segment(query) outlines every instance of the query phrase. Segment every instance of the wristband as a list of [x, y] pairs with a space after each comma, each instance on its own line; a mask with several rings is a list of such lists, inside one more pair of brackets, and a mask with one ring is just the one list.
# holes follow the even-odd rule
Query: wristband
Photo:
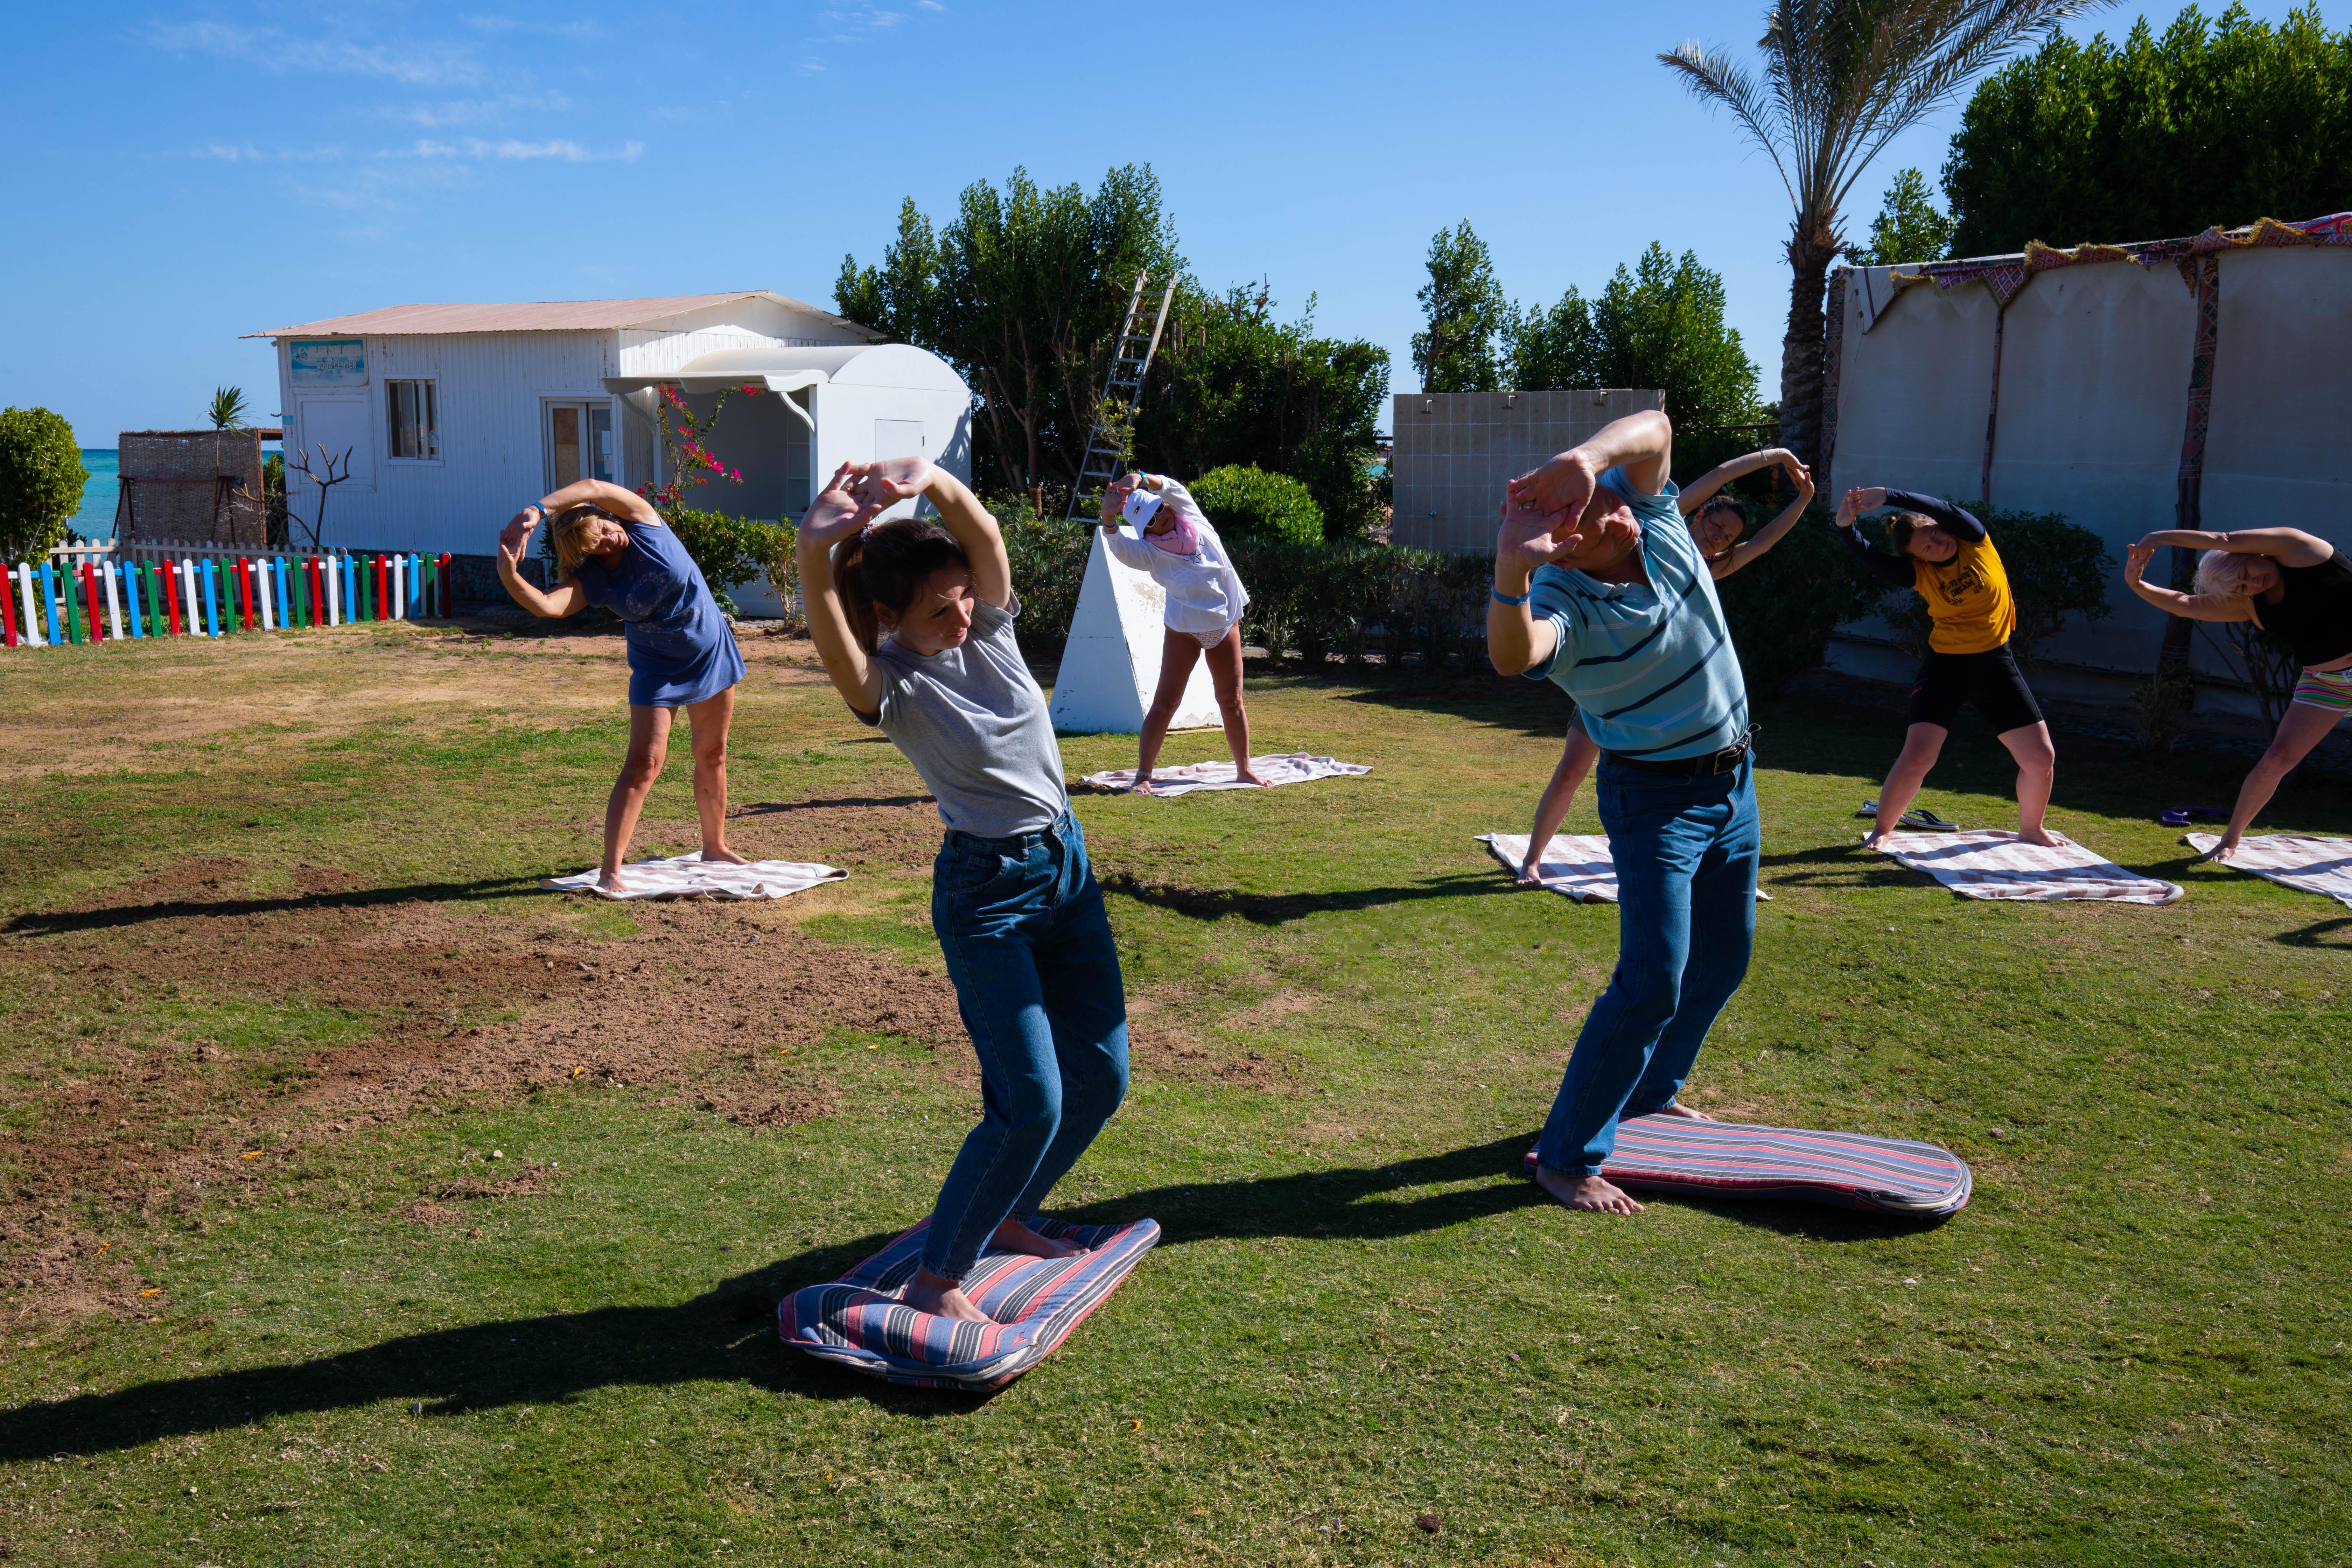
[[1490, 595], [1494, 601], [1508, 605], [1522, 605], [1528, 604], [1531, 595], [1531, 592], [1514, 597], [1503, 595], [1499, 590], [1490, 587]]

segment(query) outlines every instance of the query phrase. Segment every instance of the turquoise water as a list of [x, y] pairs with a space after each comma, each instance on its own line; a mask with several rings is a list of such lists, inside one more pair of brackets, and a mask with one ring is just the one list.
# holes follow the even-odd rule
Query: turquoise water
[[90, 476], [84, 487], [80, 506], [68, 525], [74, 536], [98, 542], [111, 539], [118, 497], [119, 449], [81, 449], [80, 457]]

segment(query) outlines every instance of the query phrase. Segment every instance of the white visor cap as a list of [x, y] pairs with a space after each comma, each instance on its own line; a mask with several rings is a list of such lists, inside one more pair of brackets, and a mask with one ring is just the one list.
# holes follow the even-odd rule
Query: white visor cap
[[1122, 517], [1139, 532], [1148, 526], [1164, 502], [1163, 495], [1139, 485], [1129, 496], [1122, 507]]

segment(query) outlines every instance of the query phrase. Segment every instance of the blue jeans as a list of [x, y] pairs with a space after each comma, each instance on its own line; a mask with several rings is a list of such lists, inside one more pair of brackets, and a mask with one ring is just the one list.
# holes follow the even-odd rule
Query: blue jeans
[[966, 1138], [942, 1186], [926, 1241], [923, 1264], [946, 1279], [961, 1281], [1003, 1219], [1032, 1216], [1122, 1102], [1129, 1077], [1128, 1038], [1121, 973], [1104, 905], [1076, 817], [1067, 811], [1043, 832], [993, 840], [950, 831], [935, 861], [932, 921], [982, 1075], [983, 1120]]
[[1619, 882], [1622, 952], [1610, 984], [1587, 1017], [1537, 1148], [1540, 1165], [1571, 1178], [1597, 1174], [1612, 1148], [1619, 1120], [1669, 1108], [1690, 1073], [1709, 1029], [1744, 977], [1753, 943], [1759, 834], [1750, 757], [1732, 772], [1701, 777], [1661, 774], [1617, 767], [1602, 758], [1596, 792]]

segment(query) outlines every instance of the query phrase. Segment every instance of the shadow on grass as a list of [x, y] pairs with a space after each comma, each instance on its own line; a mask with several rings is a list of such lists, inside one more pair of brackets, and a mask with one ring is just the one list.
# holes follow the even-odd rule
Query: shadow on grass
[[[2285, 945], [2352, 952], [2352, 916], [2315, 921], [2296, 930], [2277, 934], [2273, 940]], [[2323, 940], [2332, 936], [2339, 940]]]
[[789, 803], [761, 803], [730, 808], [730, 818], [766, 816], [802, 811], [837, 808], [872, 808], [913, 806], [930, 803], [935, 798], [926, 793], [883, 797], [848, 796], [818, 798]]
[[1447, 876], [1409, 887], [1367, 888], [1311, 894], [1244, 893], [1226, 889], [1192, 888], [1139, 880], [1130, 871], [1103, 870], [1097, 879], [1106, 895], [1118, 895], [1197, 920], [1212, 921], [1232, 914], [1262, 925], [1277, 925], [1315, 914], [1339, 910], [1349, 911], [1424, 900], [1508, 893], [1518, 890], [1510, 879], [1483, 873]]
[[1855, 842], [1759, 857], [1759, 882], [1766, 888], [1919, 888], [1939, 886], [1932, 876], [1906, 868], [1884, 853], [1861, 849], [1858, 830]]
[[[505, 1406], [562, 1403], [600, 1387], [728, 1381], [810, 1399], [863, 1398], [890, 1412], [926, 1419], [978, 1410], [985, 1395], [898, 1387], [786, 1352], [771, 1339], [774, 1303], [794, 1290], [834, 1279], [893, 1237], [878, 1232], [841, 1246], [808, 1250], [730, 1279], [685, 1303], [540, 1315], [409, 1335], [310, 1361], [150, 1382], [114, 1394], [84, 1395], [0, 1412], [0, 1462], [116, 1451], [177, 1436], [241, 1427], [277, 1417], [390, 1403], [418, 1404], [425, 1419]], [[1383, 1164], [1148, 1189], [1055, 1214], [1083, 1224], [1159, 1218], [1169, 1247], [1217, 1238], [1393, 1239], [1550, 1202], [1518, 1169], [1532, 1131], [1457, 1150]], [[1717, 1203], [1667, 1197], [1792, 1237], [1843, 1243], [1925, 1227], [1916, 1222], [1786, 1203]], [[1456, 1189], [1387, 1200], [1382, 1195], [1432, 1185]]]
[[233, 916], [377, 907], [411, 902], [462, 902], [546, 893], [536, 878], [498, 878], [461, 883], [436, 883], [283, 897], [207, 900], [176, 900], [90, 910], [19, 914], [0, 928], [0, 933], [28, 936], [49, 935], [128, 928], [157, 921], [204, 916]]

